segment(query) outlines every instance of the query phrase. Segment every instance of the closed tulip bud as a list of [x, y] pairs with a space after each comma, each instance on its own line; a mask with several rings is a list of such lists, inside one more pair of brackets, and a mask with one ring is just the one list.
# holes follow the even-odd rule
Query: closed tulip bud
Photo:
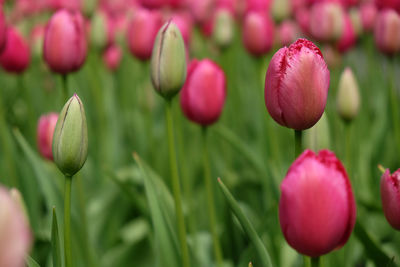
[[400, 230], [400, 192], [399, 188], [400, 182], [400, 169], [395, 172], [391, 175], [389, 169], [386, 170], [382, 176], [380, 186], [382, 205], [383, 210], [386, 218], [390, 225], [396, 230]]
[[346, 14], [344, 17], [344, 21], [342, 34], [336, 44], [338, 50], [343, 53], [346, 52], [354, 46], [356, 42], [356, 36], [353, 25], [349, 16]]
[[64, 9], [58, 11], [53, 15], [48, 23], [45, 31], [44, 40], [43, 53], [44, 59], [52, 71], [62, 74], [65, 74], [76, 71], [82, 66], [86, 58], [87, 52], [86, 32], [83, 17], [78, 11], [69, 11]]
[[59, 116], [54, 133], [53, 142], [53, 153], [54, 161], [61, 172], [63, 172], [65, 176], [71, 177], [82, 168], [87, 158], [88, 140], [86, 118], [84, 108], [82, 103], [78, 96], [75, 93], [68, 101], [63, 108]]
[[290, 46], [279, 49], [271, 59], [266, 75], [265, 84], [265, 101], [267, 109], [273, 119], [283, 126], [297, 130], [304, 130], [311, 127], [317, 122], [324, 112], [328, 94], [330, 74], [322, 55], [321, 51], [311, 42], [305, 39], [299, 39]]
[[0, 55], [0, 63], [5, 70], [9, 72], [16, 73], [21, 73], [26, 70], [30, 63], [30, 50], [27, 43], [21, 35], [15, 28], [9, 27], [6, 34], [6, 42], [5, 46]]
[[184, 41], [178, 27], [170, 20], [159, 30], [154, 45], [151, 61], [151, 77], [153, 85], [156, 91], [162, 96], [169, 99], [178, 93], [184, 84], [186, 76], [186, 58]]
[[193, 60], [189, 66], [188, 71], [188, 76], [182, 91], [180, 100], [182, 111], [188, 119], [203, 126], [207, 126], [217, 121], [222, 111], [226, 96], [226, 84], [225, 75], [222, 69], [212, 61], [208, 59], [205, 59], [200, 61]]
[[17, 267], [25, 266], [25, 258], [30, 249], [32, 241], [32, 236], [27, 219], [21, 206], [13, 200], [8, 190], [1, 186], [0, 187], [0, 266]]
[[375, 4], [371, 3], [365, 3], [360, 6], [360, 12], [361, 20], [364, 31], [368, 32], [372, 31], [375, 24], [375, 21], [378, 13]]
[[375, 42], [379, 49], [384, 53], [391, 55], [400, 51], [400, 17], [398, 13], [391, 9], [387, 9], [381, 11], [378, 15], [376, 21], [374, 31], [374, 36]]
[[116, 70], [119, 67], [122, 55], [122, 53], [121, 48], [117, 45], [111, 45], [104, 51], [103, 56], [103, 61], [104, 61], [107, 68], [112, 71]]
[[337, 95], [337, 110], [342, 119], [346, 121], [350, 121], [354, 119], [358, 114], [360, 106], [360, 98], [358, 85], [353, 73], [351, 69], [348, 66], [343, 72], [340, 78], [338, 90]]
[[269, 52], [272, 47], [273, 43], [274, 31], [274, 23], [266, 13], [252, 11], [247, 13], [244, 19], [243, 26], [243, 41], [244, 45], [248, 52], [255, 56], [260, 56]]
[[273, 0], [272, 9], [272, 17], [273, 17], [275, 21], [282, 21], [287, 18], [291, 15], [291, 11], [290, 0]]
[[37, 128], [37, 142], [40, 154], [45, 158], [49, 160], [53, 160], [53, 156], [52, 149], [54, 131], [58, 118], [58, 114], [56, 113], [48, 113], [50, 114], [43, 115], [40, 117]]
[[104, 48], [107, 44], [109, 40], [108, 39], [109, 33], [108, 35], [109, 30], [108, 27], [109, 29], [108, 19], [106, 14], [102, 12], [96, 12], [92, 18], [90, 28], [90, 39], [91, 43], [95, 48], [100, 49]]
[[330, 135], [329, 122], [326, 114], [324, 113], [318, 122], [312, 127], [304, 132], [303, 137], [304, 146], [307, 148], [311, 149], [313, 151], [318, 151], [324, 149], [330, 149], [331, 145], [330, 140]]
[[160, 13], [156, 10], [152, 11], [143, 9], [139, 9], [134, 15], [128, 27], [127, 34], [127, 39], [129, 48], [132, 54], [139, 59], [144, 61], [150, 59], [155, 40], [157, 33], [162, 25], [162, 18]]
[[233, 14], [229, 10], [220, 8], [222, 9], [217, 10], [214, 19], [212, 37], [215, 43], [218, 47], [224, 48], [228, 46], [232, 43], [234, 32], [234, 19]]
[[281, 195], [279, 205], [279, 217], [281, 229], [285, 238], [289, 245], [300, 253], [312, 257], [318, 257], [343, 246], [347, 241], [354, 227], [356, 215], [356, 206], [350, 182], [346, 172], [342, 164], [336, 157], [334, 153], [328, 150], [322, 150], [317, 154], [309, 150], [305, 150], [292, 164], [281, 184]]
[[342, 34], [344, 21], [343, 17], [344, 15], [343, 7], [339, 3], [327, 2], [320, 2], [322, 3], [317, 3], [312, 6], [310, 17], [310, 32], [317, 40], [322, 41], [337, 41]]

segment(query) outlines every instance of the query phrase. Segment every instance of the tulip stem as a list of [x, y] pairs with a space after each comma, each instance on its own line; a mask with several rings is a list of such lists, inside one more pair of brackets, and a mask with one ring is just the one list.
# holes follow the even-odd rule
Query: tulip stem
[[320, 265], [320, 257], [312, 257], [311, 260], [311, 267], [319, 267]]
[[301, 154], [302, 150], [302, 131], [300, 130], [295, 130], [295, 158], [296, 158]]
[[208, 151], [207, 140], [207, 127], [203, 127], [203, 156], [204, 176], [206, 188], [207, 200], [210, 227], [212, 236], [216, 261], [218, 267], [223, 267], [223, 259], [222, 252], [218, 236], [216, 219], [215, 208], [215, 204], [213, 192], [214, 191], [210, 168]]
[[397, 146], [398, 151], [400, 151], [400, 130], [398, 122], [400, 118], [399, 119], [398, 100], [398, 96], [396, 90], [396, 86], [395, 61], [393, 57], [391, 64], [391, 75], [390, 79], [391, 84], [389, 90], [389, 98], [391, 109], [392, 125], [394, 132], [395, 143]]
[[183, 211], [182, 209], [181, 194], [180, 184], [178, 170], [176, 154], [174, 140], [173, 125], [172, 108], [172, 101], [167, 99], [166, 108], [167, 134], [168, 134], [169, 157], [172, 182], [172, 187], [175, 205], [177, 223], [178, 225], [178, 232], [181, 250], [182, 264], [183, 267], [189, 267], [190, 265], [189, 254], [186, 240], [186, 230]]
[[67, 74], [63, 74], [62, 77], [63, 97], [63, 101], [65, 104], [68, 100], [68, 83]]
[[71, 244], [71, 217], [70, 219], [71, 213], [71, 189], [72, 177], [68, 176], [65, 176], [65, 184], [64, 205], [64, 243], [65, 263], [65, 267], [71, 267], [72, 265]]

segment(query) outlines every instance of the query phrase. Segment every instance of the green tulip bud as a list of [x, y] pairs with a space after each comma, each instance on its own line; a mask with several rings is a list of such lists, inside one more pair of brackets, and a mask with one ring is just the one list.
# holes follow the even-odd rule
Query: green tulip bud
[[304, 131], [303, 138], [304, 146], [314, 151], [318, 151], [324, 149], [330, 149], [330, 133], [329, 124], [327, 116], [326, 116], [324, 112], [322, 116], [320, 119], [313, 127], [309, 129]]
[[59, 116], [54, 132], [52, 149], [53, 153], [54, 161], [59, 169], [67, 176], [71, 177], [82, 168], [87, 158], [88, 142], [86, 118], [84, 108], [82, 103], [78, 96], [75, 93], [68, 101], [63, 108]]
[[216, 14], [214, 27], [212, 35], [212, 37], [214, 41], [219, 47], [224, 48], [228, 46], [232, 43], [234, 31], [234, 19], [232, 13], [225, 9], [219, 9]]
[[104, 14], [100, 12], [96, 12], [92, 18], [91, 22], [90, 35], [91, 44], [96, 48], [100, 49], [105, 47], [107, 43], [107, 23], [107, 19]]
[[289, 17], [291, 12], [291, 2], [290, 4], [289, 0], [274, 0], [271, 8], [272, 16], [276, 21], [280, 22]]
[[355, 33], [357, 37], [362, 35], [363, 31], [363, 29], [361, 17], [359, 10], [360, 9], [352, 8], [349, 12], [350, 19]]
[[98, 4], [98, 0], [84, 0], [86, 1], [82, 1], [83, 5], [82, 9], [83, 13], [86, 17], [91, 17], [93, 15], [94, 11], [96, 8]]
[[338, 90], [337, 95], [337, 110], [340, 116], [346, 121], [350, 121], [354, 119], [357, 115], [359, 111], [360, 103], [360, 98], [358, 85], [353, 73], [351, 69], [348, 66], [343, 72], [340, 78]]
[[151, 62], [151, 77], [154, 88], [159, 94], [165, 98], [170, 99], [180, 91], [186, 79], [186, 58], [184, 41], [178, 27], [170, 20], [160, 29], [156, 37], [152, 53]]

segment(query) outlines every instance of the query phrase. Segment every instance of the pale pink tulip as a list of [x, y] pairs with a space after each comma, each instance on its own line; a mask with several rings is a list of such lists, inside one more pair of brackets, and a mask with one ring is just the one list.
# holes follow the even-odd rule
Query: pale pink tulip
[[212, 124], [218, 120], [223, 108], [226, 96], [226, 86], [225, 75], [222, 69], [212, 61], [208, 59], [205, 59], [200, 61], [193, 60], [189, 66], [186, 81], [182, 89], [180, 101], [182, 110], [188, 119], [201, 125], [206, 126]]
[[378, 48], [384, 53], [391, 55], [400, 51], [400, 18], [399, 14], [395, 11], [391, 9], [386, 9], [381, 11], [380, 11], [375, 22], [374, 35], [375, 42]]
[[45, 158], [49, 160], [53, 160], [52, 147], [54, 130], [58, 119], [58, 114], [56, 113], [51, 113], [43, 115], [39, 118], [37, 129], [37, 142], [40, 154]]
[[297, 130], [304, 130], [313, 126], [321, 117], [325, 108], [328, 93], [330, 74], [321, 52], [312, 42], [305, 39], [299, 39], [290, 46], [279, 49], [272, 58], [266, 74], [265, 85], [265, 101], [267, 109], [274, 120], [283, 126]]
[[112, 45], [111, 45], [107, 48], [106, 49], [103, 54], [103, 60], [108, 69], [112, 71], [116, 70], [119, 67], [122, 56], [122, 52], [119, 46], [118, 46], [114, 44]]
[[399, 189], [400, 183], [400, 169], [395, 172], [391, 175], [389, 169], [387, 169], [382, 176], [380, 186], [382, 205], [383, 210], [386, 218], [390, 225], [395, 229], [400, 230], [400, 187]]
[[343, 8], [340, 4], [331, 2], [322, 2], [313, 5], [311, 10], [310, 17], [310, 32], [314, 38], [320, 41], [335, 41], [339, 39], [342, 34], [344, 21], [344, 12]]
[[87, 46], [85, 26], [82, 15], [78, 12], [74, 11], [69, 11], [64, 9], [56, 12], [51, 18], [46, 27], [44, 38], [43, 53], [44, 59], [52, 71], [62, 74], [65, 74], [76, 71], [82, 66], [85, 61], [87, 53]]
[[350, 236], [355, 224], [356, 214], [356, 206], [350, 182], [346, 172], [342, 164], [336, 157], [334, 153], [328, 150], [321, 150], [317, 155], [310, 150], [306, 150], [295, 160], [289, 169], [281, 185], [281, 196], [279, 204], [279, 217], [281, 229], [287, 242], [292, 247], [300, 253], [312, 257], [318, 257], [344, 245]]

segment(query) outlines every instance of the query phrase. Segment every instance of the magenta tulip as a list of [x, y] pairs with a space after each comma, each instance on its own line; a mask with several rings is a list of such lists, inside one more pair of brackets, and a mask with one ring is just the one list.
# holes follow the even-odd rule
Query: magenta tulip
[[216, 122], [220, 116], [223, 108], [226, 96], [226, 86], [225, 75], [222, 69], [212, 61], [208, 59], [205, 59], [200, 61], [194, 60], [189, 65], [186, 81], [182, 89], [180, 101], [182, 110], [188, 119], [201, 125], [206, 126]]
[[391, 55], [400, 51], [400, 18], [399, 14], [395, 11], [391, 9], [387, 9], [380, 12], [379, 13], [375, 22], [374, 35], [375, 42], [378, 48], [384, 53]]
[[385, 217], [391, 226], [395, 229], [400, 230], [400, 187], [399, 189], [400, 183], [400, 169], [399, 169], [391, 175], [389, 169], [387, 169], [382, 176], [380, 185], [382, 205]]
[[113, 71], [117, 69], [120, 63], [122, 55], [122, 52], [119, 46], [112, 44], [114, 45], [111, 45], [104, 51], [103, 56], [103, 60], [105, 63], [105, 64], [109, 70]]
[[150, 59], [153, 47], [154, 42], [158, 31], [162, 25], [162, 19], [161, 15], [157, 10], [153, 10], [139, 9], [135, 14], [132, 19], [128, 27], [127, 34], [127, 39], [129, 48], [132, 54], [142, 61]]
[[391, 9], [395, 10], [400, 11], [400, 1], [398, 0], [375, 0], [375, 2], [376, 6], [380, 9]]
[[265, 101], [268, 111], [274, 120], [283, 126], [297, 130], [304, 130], [313, 126], [319, 119], [322, 115], [326, 104], [329, 86], [330, 74], [321, 52], [312, 42], [305, 39], [299, 39], [290, 46], [279, 49], [272, 58], [266, 74], [265, 85]]
[[21, 73], [26, 70], [30, 63], [30, 50], [28, 45], [26, 41], [22, 36], [16, 29], [12, 27], [8, 27], [6, 34], [6, 43], [0, 55], [0, 63], [5, 70], [9, 72], [16, 73]]
[[20, 267], [25, 266], [25, 258], [30, 249], [32, 241], [32, 236], [26, 216], [21, 205], [14, 200], [8, 190], [1, 186], [0, 187], [0, 266], [9, 267]]
[[58, 114], [56, 113], [51, 113], [43, 115], [39, 118], [37, 129], [37, 142], [40, 154], [45, 158], [49, 160], [53, 160], [52, 146], [53, 140], [53, 135], [54, 131], [58, 118]]
[[336, 157], [334, 153], [328, 150], [322, 150], [317, 154], [309, 150], [305, 150], [293, 163], [289, 169], [281, 185], [281, 196], [279, 204], [279, 215], [280, 225], [285, 238], [289, 245], [302, 254], [312, 257], [318, 257], [344, 245], [347, 241], [354, 227], [356, 215], [356, 206], [350, 182], [346, 172], [342, 164]]
[[65, 74], [76, 71], [82, 66], [86, 58], [87, 52], [87, 47], [86, 34], [84, 22], [82, 15], [78, 12], [74, 11], [69, 11], [64, 9], [56, 12], [51, 18], [46, 27], [44, 38], [43, 53], [44, 59], [52, 71], [62, 74]]
[[373, 30], [373, 29], [377, 15], [377, 10], [376, 6], [372, 3], [365, 3], [360, 6], [360, 13], [363, 30], [368, 32]]
[[3, 49], [4, 49], [6, 42], [7, 31], [6, 20], [3, 12], [1, 8], [0, 10], [0, 54]]
[[341, 37], [339, 39], [336, 44], [339, 51], [343, 53], [346, 52], [354, 46], [356, 42], [356, 35], [353, 24], [352, 23], [350, 17], [346, 14], [344, 17], [344, 21], [342, 33]]
[[251, 11], [246, 14], [244, 19], [243, 26], [243, 41], [244, 45], [248, 52], [255, 56], [260, 56], [269, 52], [272, 47], [273, 43], [274, 33], [274, 24], [272, 20], [266, 13]]

